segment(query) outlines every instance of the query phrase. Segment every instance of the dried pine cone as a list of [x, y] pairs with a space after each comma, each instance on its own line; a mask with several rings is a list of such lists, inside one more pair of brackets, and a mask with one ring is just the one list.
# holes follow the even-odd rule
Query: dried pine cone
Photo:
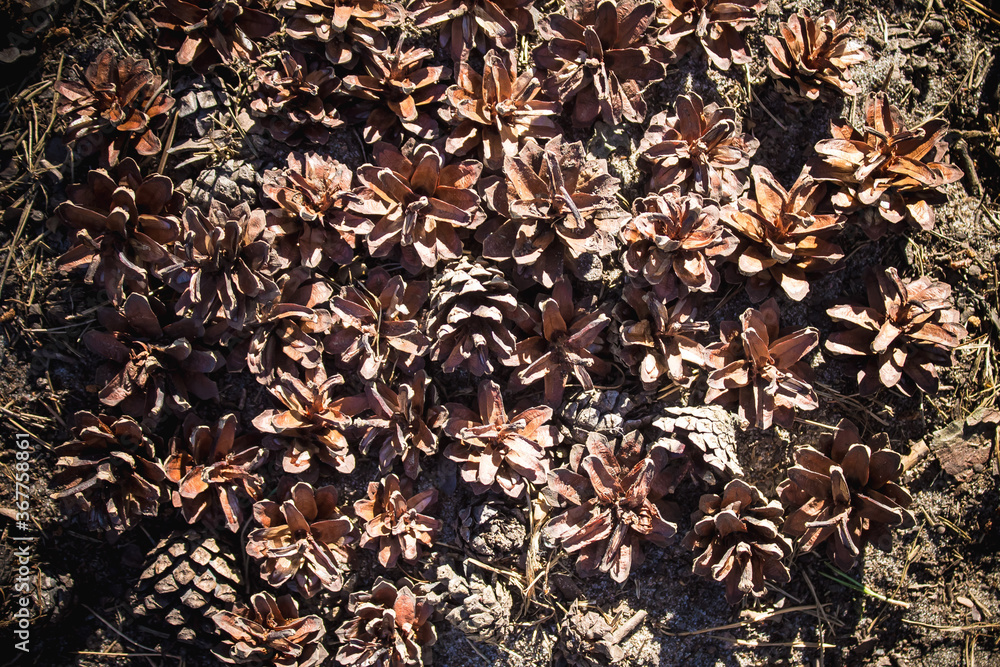
[[403, 48], [403, 39], [399, 38], [394, 51], [366, 53], [364, 74], [350, 75], [343, 78], [342, 85], [346, 93], [363, 101], [354, 112], [362, 119], [366, 118], [363, 133], [364, 140], [369, 143], [381, 142], [398, 123], [406, 130], [424, 140], [436, 139], [439, 131], [437, 121], [427, 112], [418, 108], [441, 101], [444, 97], [447, 86], [440, 81], [451, 76], [451, 70], [443, 66], [424, 66], [424, 62], [435, 54], [428, 48]]
[[272, 434], [263, 441], [268, 448], [282, 450], [282, 470], [313, 482], [317, 477], [319, 464], [323, 463], [345, 474], [352, 472], [355, 466], [355, 458], [349, 447], [343, 432], [352, 425], [352, 418], [365, 410], [368, 402], [365, 395], [338, 397], [336, 388], [345, 382], [339, 374], [328, 378], [322, 375], [305, 383], [293, 376], [282, 375], [279, 383], [267, 388], [284, 404], [285, 410], [266, 410], [253, 420], [254, 426], [263, 433]]
[[596, 306], [594, 297], [575, 304], [570, 282], [564, 277], [555, 283], [551, 297], [539, 302], [539, 322], [534, 322], [535, 335], [518, 343], [516, 350], [518, 370], [512, 382], [512, 388], [518, 389], [543, 379], [546, 400], [551, 406], [560, 404], [568, 381], [573, 377], [588, 391], [594, 389], [591, 373], [600, 376], [608, 373], [612, 365], [600, 355], [604, 345], [601, 334], [611, 321], [608, 315]]
[[811, 410], [818, 408], [818, 400], [810, 383], [811, 368], [801, 359], [819, 343], [819, 332], [811, 326], [791, 333], [779, 332], [779, 311], [775, 299], [769, 299], [758, 309], [748, 308], [741, 316], [739, 322], [727, 321], [721, 324], [721, 341], [706, 347], [708, 365], [714, 369], [709, 376], [705, 402], [726, 405], [738, 403], [739, 417], [761, 429], [768, 429], [774, 423], [790, 429], [796, 409]]
[[274, 7], [287, 17], [285, 32], [293, 41], [294, 47], [308, 49], [314, 43], [318, 43], [324, 50], [326, 57], [331, 64], [354, 67], [360, 53], [383, 52], [388, 50], [389, 43], [384, 33], [384, 28], [402, 24], [404, 10], [399, 3], [373, 0], [278, 0]]
[[688, 477], [707, 487], [714, 487], [721, 483], [744, 475], [736, 455], [736, 420], [732, 414], [719, 406], [705, 405], [694, 407], [664, 407], [660, 409], [661, 416], [654, 420], [651, 425], [658, 433], [654, 446], [661, 446], [669, 453], [670, 461], [653, 482], [653, 495], [659, 497], [672, 494], [683, 480]]
[[458, 71], [457, 84], [447, 89], [447, 100], [453, 109], [442, 113], [456, 125], [444, 144], [447, 153], [462, 156], [474, 151], [481, 155], [486, 169], [494, 173], [502, 168], [505, 157], [517, 155], [522, 141], [530, 137], [538, 139], [554, 137], [562, 132], [553, 118], [560, 112], [560, 105], [541, 96], [541, 86], [532, 68], [517, 75], [516, 62], [511, 52], [490, 50], [485, 57], [483, 74], [479, 74], [467, 63], [463, 62]]
[[113, 304], [120, 305], [125, 299], [125, 287], [136, 292], [147, 292], [149, 274], [168, 260], [167, 249], [178, 239], [180, 224], [179, 216], [184, 204], [183, 195], [175, 191], [170, 177], [155, 174], [144, 179], [134, 159], [128, 158], [121, 162], [113, 173], [102, 169], [89, 171], [86, 184], [75, 184], [67, 187], [67, 201], [56, 207], [55, 214], [65, 224], [76, 231], [76, 244], [57, 260], [62, 272], [86, 267], [86, 280], [104, 288]]
[[340, 626], [336, 633], [343, 645], [335, 657], [342, 665], [370, 665], [374, 667], [422, 667], [430, 655], [430, 647], [436, 640], [436, 632], [430, 620], [434, 608], [425, 600], [416, 596], [409, 586], [398, 587], [384, 578], [378, 577], [370, 592], [351, 593], [348, 607], [351, 617]]
[[399, 557], [411, 564], [420, 558], [423, 546], [430, 547], [442, 526], [440, 520], [421, 514], [424, 510], [437, 502], [438, 491], [434, 488], [412, 496], [412, 484], [406, 479], [402, 484], [396, 475], [390, 474], [378, 482], [370, 482], [368, 486], [368, 498], [356, 501], [354, 505], [358, 518], [366, 522], [360, 543], [361, 547], [377, 551], [379, 563], [386, 568], [394, 568]]
[[107, 331], [89, 330], [83, 334], [82, 341], [88, 349], [108, 361], [98, 369], [97, 380], [102, 388], [98, 395], [103, 404], [115, 407], [149, 427], [155, 425], [165, 410], [180, 416], [192, 410], [191, 397], [203, 400], [214, 400], [218, 398], [217, 384], [207, 376], [224, 365], [222, 355], [192, 342], [202, 337], [204, 330], [201, 324], [189, 318], [177, 319], [159, 302], [138, 294], [130, 294], [120, 309], [104, 308], [98, 310], [98, 320]]
[[512, 630], [510, 616], [515, 607], [510, 589], [493, 573], [485, 572], [466, 560], [461, 565], [467, 574], [463, 577], [455, 572], [449, 564], [436, 567], [436, 580], [447, 588], [447, 594], [454, 606], [448, 605], [445, 617], [450, 624], [456, 627], [472, 640], [500, 644], [508, 638]]
[[416, 27], [423, 28], [440, 25], [440, 40], [442, 45], [450, 48], [450, 53], [454, 62], [465, 64], [471, 49], [476, 47], [481, 53], [494, 46], [506, 50], [514, 49], [517, 45], [518, 34], [524, 35], [534, 27], [534, 0], [422, 0], [413, 11], [413, 19]]
[[548, 141], [543, 148], [530, 138], [517, 155], [504, 160], [505, 182], [487, 190], [486, 197], [491, 208], [508, 220], [483, 240], [483, 257], [497, 261], [513, 259], [519, 272], [548, 288], [565, 275], [565, 264], [579, 275], [599, 257], [611, 254], [617, 247], [615, 237], [628, 214], [617, 203], [620, 181], [609, 174], [606, 160], [589, 158], [581, 142], [567, 143], [561, 135]]
[[[578, 599], [573, 601], [560, 625], [559, 641], [554, 650], [564, 659], [569, 667], [600, 667], [621, 662], [627, 655], [621, 645], [631, 633], [639, 627], [647, 615], [645, 609], [627, 616], [617, 611], [610, 615], [598, 609], [586, 611], [588, 604]], [[626, 603], [620, 603], [620, 607], [625, 607]]]
[[788, 469], [788, 478], [778, 486], [779, 498], [789, 511], [783, 531], [797, 538], [799, 551], [806, 553], [827, 541], [827, 554], [840, 569], [848, 570], [856, 564], [868, 542], [888, 553], [892, 545], [892, 528], [908, 528], [914, 526], [914, 515], [907, 509], [912, 501], [910, 496], [898, 483], [903, 471], [900, 454], [889, 449], [888, 436], [884, 433], [875, 436], [865, 445], [856, 426], [846, 419], [840, 422], [834, 435], [826, 434], [816, 449], [810, 446], [798, 447], [794, 454], [796, 465]]
[[726, 485], [721, 496], [714, 494], [701, 495], [699, 510], [692, 517], [694, 526], [681, 543], [688, 548], [700, 552], [693, 567], [693, 573], [725, 583], [727, 602], [737, 605], [747, 593], [759, 598], [766, 592], [765, 581], [783, 584], [790, 580], [789, 572], [782, 559], [789, 556], [792, 550], [792, 543], [780, 535], [778, 529], [783, 513], [781, 503], [776, 500], [767, 502], [758, 489], [740, 480], [733, 480]]
[[502, 492], [513, 498], [519, 498], [525, 490], [527, 482], [537, 485], [545, 483], [548, 467], [545, 450], [555, 444], [557, 428], [547, 423], [552, 419], [552, 407], [534, 407], [508, 417], [499, 385], [489, 379], [480, 383], [478, 393], [478, 414], [463, 405], [452, 403], [447, 404], [448, 418], [443, 430], [444, 434], [455, 440], [444, 450], [444, 456], [458, 463], [461, 477], [477, 495], [491, 490]]
[[255, 0], [156, 0], [149, 14], [150, 20], [159, 29], [156, 44], [161, 49], [174, 52], [178, 64], [191, 66], [197, 73], [204, 73], [211, 67], [220, 63], [229, 64], [258, 59], [260, 51], [256, 41], [269, 37], [280, 29], [280, 20], [270, 14]]
[[205, 339], [226, 341], [233, 333], [241, 333], [257, 323], [261, 309], [280, 294], [272, 276], [280, 266], [268, 232], [266, 214], [261, 210], [251, 210], [250, 205], [244, 202], [231, 209], [216, 200], [212, 205], [207, 216], [195, 207], [188, 208], [184, 215], [183, 243], [176, 244], [174, 254], [176, 263], [161, 271], [162, 278], [181, 295], [175, 305], [176, 313], [203, 323], [206, 328]]
[[337, 509], [337, 491], [332, 485], [316, 489], [306, 482], [298, 482], [287, 491], [281, 503], [265, 499], [255, 504], [253, 509], [254, 519], [261, 527], [249, 533], [246, 549], [248, 555], [261, 561], [260, 566], [261, 578], [274, 588], [287, 584], [288, 589], [307, 598], [313, 597], [323, 589], [333, 592], [341, 591], [349, 558], [358, 536], [353, 523]]
[[720, 221], [720, 209], [714, 201], [704, 199], [697, 193], [682, 195], [679, 186], [669, 186], [657, 194], [638, 199], [633, 204], [633, 215], [621, 230], [620, 235], [627, 247], [622, 259], [625, 271], [631, 278], [641, 280], [653, 287], [657, 295], [666, 302], [693, 292], [718, 292], [722, 279], [717, 267], [737, 250], [738, 242]]
[[358, 178], [365, 187], [358, 191], [364, 202], [365, 213], [377, 219], [367, 238], [368, 249], [373, 257], [385, 257], [398, 247], [402, 267], [414, 274], [426, 267], [433, 268], [442, 260], [456, 259], [462, 256], [463, 246], [461, 235], [476, 228], [485, 221], [485, 214], [480, 207], [480, 199], [474, 188], [482, 171], [482, 164], [471, 159], [445, 165], [443, 156], [431, 145], [404, 145], [403, 152], [389, 144], [381, 142], [372, 148], [374, 164], [363, 165], [358, 171]]
[[666, 521], [648, 496], [654, 479], [664, 457], [655, 451], [648, 452], [645, 456], [624, 446], [616, 453], [603, 435], [593, 432], [587, 440], [587, 454], [579, 464], [587, 478], [567, 467], [549, 471], [549, 489], [569, 501], [572, 507], [548, 522], [542, 530], [547, 539], [559, 541], [568, 552], [580, 551], [575, 567], [582, 577], [599, 572], [608, 572], [617, 583], [625, 581], [631, 571], [645, 560], [641, 542], [650, 542], [663, 546], [676, 533], [676, 526]]
[[177, 640], [204, 646], [217, 641], [212, 637], [216, 628], [210, 619], [218, 612], [231, 609], [237, 598], [236, 589], [242, 588], [241, 565], [223, 536], [208, 535], [189, 529], [173, 532], [159, 542], [151, 551], [147, 558], [147, 564], [129, 598], [135, 615], [146, 618], [163, 616], [163, 620], [176, 631]]
[[74, 439], [55, 448], [61, 470], [55, 472], [52, 485], [62, 487], [51, 497], [61, 500], [70, 511], [80, 514], [90, 530], [119, 534], [134, 527], [145, 516], [156, 517], [164, 490], [165, 473], [157, 458], [157, 441], [146, 434], [138, 423], [129, 417], [118, 418], [82, 411], [75, 414]]
[[315, 667], [322, 664], [328, 656], [328, 652], [321, 642], [326, 633], [324, 622], [318, 615], [300, 617], [297, 603], [293, 597], [288, 595], [275, 598], [268, 593], [261, 592], [251, 597], [252, 607], [239, 607], [233, 611], [222, 611], [211, 617], [220, 630], [230, 638], [213, 651], [214, 655], [226, 664], [266, 664], [278, 667]]
[[431, 360], [441, 363], [444, 373], [450, 373], [461, 367], [478, 377], [494, 371], [493, 358], [508, 366], [516, 363], [515, 354], [516, 341], [511, 331], [511, 322], [518, 308], [514, 287], [506, 280], [502, 271], [481, 261], [474, 262], [465, 257], [445, 267], [433, 284], [430, 295], [430, 309], [426, 329], [433, 341], [430, 352]]
[[626, 319], [621, 323], [620, 336], [622, 348], [621, 359], [640, 380], [646, 390], [656, 390], [667, 380], [686, 387], [691, 385], [695, 377], [695, 369], [704, 365], [705, 355], [703, 346], [697, 341], [700, 333], [710, 330], [708, 322], [698, 320], [698, 304], [693, 296], [684, 297], [668, 306], [666, 300], [659, 297], [652, 291], [644, 292], [630, 285], [625, 287], [623, 298], [635, 313], [635, 319]]
[[849, 67], [867, 60], [869, 56], [861, 44], [850, 42], [850, 34], [856, 20], [850, 16], [839, 21], [834, 10], [826, 10], [815, 20], [807, 10], [803, 9], [790, 17], [787, 23], [778, 25], [780, 37], [765, 35], [764, 40], [770, 55], [767, 68], [780, 85], [790, 79], [797, 88], [791, 94], [811, 100], [816, 100], [831, 89], [847, 95], [856, 95], [860, 88], [850, 80]]
[[833, 138], [818, 142], [815, 149], [823, 158], [811, 166], [811, 173], [817, 179], [831, 181], [844, 189], [832, 198], [835, 207], [848, 212], [860, 210], [860, 225], [872, 240], [880, 238], [890, 231], [901, 231], [906, 225], [927, 231], [935, 226], [935, 215], [930, 205], [945, 202], [946, 196], [940, 189], [963, 178], [962, 170], [946, 162], [949, 147], [944, 137], [949, 128], [944, 120], [930, 120], [915, 128], [907, 129], [897, 109], [890, 105], [884, 93], [879, 93], [868, 99], [865, 108], [865, 123], [863, 132], [859, 132], [843, 119], [831, 122]]
[[225, 415], [214, 425], [203, 424], [196, 414], [190, 413], [184, 421], [180, 435], [170, 441], [170, 455], [164, 464], [167, 480], [177, 487], [172, 492], [172, 503], [192, 525], [209, 513], [221, 511], [226, 527], [234, 533], [241, 529], [244, 520], [241, 497], [254, 501], [261, 495], [264, 480], [253, 471], [263, 463], [268, 453], [247, 436], [236, 437], [237, 421], [234, 414]]
[[826, 311], [833, 320], [846, 324], [848, 330], [831, 333], [824, 346], [835, 354], [872, 357], [857, 376], [861, 394], [872, 394], [879, 386], [896, 387], [906, 395], [932, 394], [938, 391], [937, 366], [950, 366], [953, 361], [953, 351], [968, 334], [960, 323], [960, 314], [953, 306], [950, 286], [925, 276], [912, 281], [903, 281], [894, 268], [873, 267], [865, 278], [869, 305], [850, 303], [835, 305]]
[[732, 64], [742, 65], [751, 63], [752, 59], [740, 33], [757, 22], [767, 3], [761, 0], [664, 0], [658, 20], [662, 27], [658, 34], [658, 39], [673, 52], [675, 58], [680, 58], [690, 52], [699, 41], [710, 62], [721, 70], [728, 70]]
[[651, 190], [657, 191], [672, 185], [679, 185], [683, 192], [692, 191], [723, 203], [736, 199], [746, 187], [746, 177], [738, 172], [747, 168], [759, 145], [759, 140], [741, 132], [735, 110], [730, 107], [721, 108], [714, 102], [706, 106], [696, 92], [676, 98], [676, 116], [668, 116], [668, 111], [663, 111], [653, 117], [639, 147], [640, 155], [654, 165]]
[[587, 478], [567, 467], [549, 471], [548, 482], [550, 490], [569, 501], [572, 507], [549, 521], [542, 530], [547, 539], [560, 541], [568, 552], [581, 551], [575, 568], [582, 577], [599, 572], [608, 572], [614, 581], [621, 583], [627, 579], [632, 569], [641, 564], [645, 556], [640, 543], [647, 541], [663, 546], [676, 533], [676, 526], [666, 521], [649, 496], [653, 481], [666, 456], [655, 447], [643, 455], [640, 442], [627, 437], [616, 452], [603, 434], [592, 433], [586, 443], [587, 454], [579, 464]]
[[[419, 453], [430, 456], [438, 452], [438, 436], [429, 426], [435, 426], [440, 407], [434, 405], [433, 396], [428, 390], [433, 388], [422, 369], [416, 372], [409, 382], [400, 382], [396, 391], [381, 382], [372, 383], [366, 386], [369, 407], [375, 416], [364, 420], [367, 429], [359, 445], [360, 449], [367, 454], [373, 446], [377, 446], [381, 474], [388, 474], [397, 458], [401, 461], [405, 476], [415, 480], [420, 472]], [[427, 400], [428, 392], [432, 398]]]
[[246, 350], [246, 364], [259, 383], [272, 386], [282, 374], [298, 376], [301, 370], [309, 377], [323, 371], [323, 337], [333, 329], [334, 320], [330, 312], [317, 306], [328, 303], [333, 293], [333, 287], [326, 279], [312, 275], [307, 267], [297, 267], [279, 278], [280, 293], [273, 303], [262, 308], [260, 320]]
[[723, 210], [722, 218], [744, 240], [736, 255], [739, 272], [748, 278], [745, 286], [748, 294], [754, 302], [764, 301], [776, 283], [791, 300], [800, 301], [808, 295], [811, 277], [838, 269], [844, 254], [840, 247], [828, 240], [843, 227], [845, 217], [834, 214], [817, 214], [816, 210], [825, 199], [826, 186], [805, 174], [787, 192], [766, 168], [755, 165], [752, 169], [755, 199], [739, 198], [739, 208], [729, 207]]
[[148, 59], [138, 60], [131, 57], [118, 58], [111, 49], [101, 52], [87, 68], [80, 82], [60, 80], [55, 83], [55, 90], [60, 95], [59, 116], [73, 116], [64, 136], [67, 145], [86, 146], [92, 150], [101, 150], [101, 165], [108, 167], [117, 165], [121, 156], [133, 150], [140, 156], [158, 155], [162, 145], [156, 134], [166, 120], [166, 113], [174, 106], [174, 99], [161, 90], [161, 79], [151, 71]]
[[645, 33], [656, 12], [656, 3], [637, 0], [579, 0], [570, 4], [571, 17], [556, 14], [548, 16], [539, 23], [539, 35], [546, 42], [535, 49], [533, 55], [536, 62], [551, 73], [546, 83], [552, 97], [564, 103], [574, 99], [573, 124], [578, 127], [590, 127], [598, 116], [607, 124], [618, 125], [624, 119], [634, 123], [644, 122], [647, 108], [643, 95], [644, 86], [664, 78], [667, 50], [647, 44]]
[[360, 200], [352, 191], [353, 171], [335, 159], [314, 153], [290, 152], [287, 158], [288, 166], [283, 169], [268, 170], [264, 173], [262, 189], [264, 195], [274, 202], [288, 215], [284, 218], [275, 218], [271, 231], [276, 237], [278, 254], [289, 264], [328, 270], [333, 263], [347, 265], [354, 259], [357, 236], [367, 234], [373, 225], [360, 214]]
[[265, 118], [264, 125], [270, 136], [291, 146], [298, 146], [304, 139], [310, 143], [324, 145], [329, 139], [330, 131], [345, 125], [337, 110], [339, 102], [336, 96], [340, 83], [331, 67], [320, 67], [315, 64], [308, 64], [304, 55], [294, 52], [282, 52], [280, 56], [280, 68], [257, 67], [253, 88], [257, 95], [250, 105], [252, 110]]
[[388, 377], [397, 369], [410, 373], [422, 367], [423, 357], [428, 351], [430, 341], [419, 328], [420, 312], [428, 297], [429, 283], [416, 281], [406, 282], [399, 276], [390, 276], [383, 268], [378, 267], [370, 271], [364, 286], [350, 286], [343, 288], [342, 295], [332, 298], [331, 309], [338, 326], [337, 330], [325, 339], [324, 344], [327, 353], [334, 356], [341, 367], [357, 372], [365, 380]]

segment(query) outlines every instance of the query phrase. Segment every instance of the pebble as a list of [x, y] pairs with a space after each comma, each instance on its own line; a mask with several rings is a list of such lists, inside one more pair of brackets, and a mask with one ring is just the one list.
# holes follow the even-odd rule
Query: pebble
[[210, 109], [216, 107], [218, 104], [217, 100], [213, 91], [209, 90], [207, 90], [196, 93], [198, 104], [201, 109]]
[[183, 118], [195, 113], [198, 109], [197, 94], [195, 91], [190, 91], [180, 99], [180, 102], [178, 106], [178, 115]]
[[234, 181], [227, 177], [220, 175], [216, 180], [213, 188], [213, 192], [216, 198], [221, 200], [226, 203], [232, 205], [236, 204], [241, 198], [241, 192], [239, 187]]

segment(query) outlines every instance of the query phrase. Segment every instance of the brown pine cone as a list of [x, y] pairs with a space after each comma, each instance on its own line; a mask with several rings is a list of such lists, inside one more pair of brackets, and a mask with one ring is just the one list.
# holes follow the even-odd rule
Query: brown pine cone
[[826, 542], [828, 555], [841, 570], [851, 569], [861, 556], [866, 544], [871, 542], [882, 551], [890, 552], [892, 545], [892, 528], [911, 528], [916, 520], [908, 509], [913, 499], [899, 484], [903, 469], [900, 454], [889, 449], [889, 438], [884, 432], [873, 437], [865, 445], [855, 424], [845, 419], [839, 423], [835, 434], [824, 436], [816, 448], [805, 446], [797, 448], [794, 454], [796, 465], [788, 469], [788, 478], [778, 486], [779, 497], [789, 512], [783, 531], [797, 538], [799, 551], [807, 553]]
[[783, 583], [789, 582], [789, 572], [782, 559], [791, 555], [792, 543], [778, 533], [778, 528], [783, 512], [781, 505], [777, 500], [767, 502], [758, 489], [740, 480], [733, 480], [727, 484], [721, 495], [709, 494], [701, 496], [699, 510], [693, 517], [695, 525], [682, 542], [687, 548], [700, 551], [693, 568], [695, 574], [725, 582], [727, 599], [730, 604], [737, 604], [748, 592], [758, 598], [766, 592], [764, 581]]

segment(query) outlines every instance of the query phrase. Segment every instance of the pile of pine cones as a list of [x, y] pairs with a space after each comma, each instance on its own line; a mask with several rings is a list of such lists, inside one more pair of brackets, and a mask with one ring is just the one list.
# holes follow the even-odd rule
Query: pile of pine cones
[[[226, 663], [420, 665], [434, 641], [435, 596], [396, 567], [426, 561], [443, 524], [434, 514], [439, 491], [422, 471], [446, 458], [472, 494], [534, 502], [547, 513], [542, 544], [573, 554], [579, 575], [603, 575], [623, 583], [645, 558], [644, 547], [674, 540], [678, 525], [664, 507], [687, 478], [705, 490], [684, 544], [694, 551], [694, 573], [723, 582], [730, 603], [789, 580], [789, 554], [825, 548], [839, 568], [854, 567], [868, 542], [888, 549], [892, 529], [912, 525], [900, 458], [882, 434], [864, 437], [851, 422], [841, 422], [829, 440], [798, 448], [776, 499], [769, 499], [743, 476], [724, 428], [729, 408], [744, 426], [791, 428], [797, 413], [818, 408], [809, 360], [822, 341], [816, 328], [782, 329], [779, 300], [802, 301], [816, 277], [843, 267], [840, 230], [856, 224], [872, 238], [933, 227], [943, 188], [963, 175], [948, 160], [942, 120], [911, 128], [883, 93], [867, 99], [861, 128], [839, 120], [790, 188], [753, 160], [759, 141], [743, 131], [737, 111], [682, 94], [669, 110], [648, 109], [643, 92], [687, 53], [723, 70], [751, 62], [741, 34], [755, 26], [764, 2], [569, 0], [558, 14], [540, 16], [532, 0], [418, 0], [406, 6], [369, 0], [278, 0], [272, 12], [256, 0], [157, 0], [146, 17], [164, 63], [173, 58], [177, 71], [231, 68], [252, 77], [250, 111], [260, 129], [288, 147], [282, 167], [264, 172], [259, 201], [196, 208], [156, 166], [175, 98], [150, 61], [108, 51], [56, 84], [68, 147], [99, 162], [55, 211], [76, 240], [58, 263], [108, 296], [82, 343], [102, 360], [97, 380], [100, 405], [77, 415], [72, 439], [60, 447], [56, 496], [91, 529], [115, 537], [151, 517], [174, 513], [192, 526], [161, 541], [136, 591], [136, 610], [181, 628], [180, 639], [209, 643]], [[893, 267], [871, 267], [867, 303], [837, 302], [827, 313], [844, 326], [822, 342], [828, 353], [858, 356], [858, 389], [933, 392], [964, 332], [947, 286], [928, 277], [904, 278]], [[794, 14], [767, 43], [770, 74], [784, 95], [812, 100], [859, 92], [848, 71], [867, 56], [852, 37], [853, 18]], [[606, 163], [563, 135], [563, 127], [648, 122], [639, 157], [650, 173], [646, 194], [628, 203]], [[616, 383], [649, 398], [676, 384], [686, 389], [684, 406], [658, 405], [653, 426], [586, 423], [587, 398]], [[227, 373], [248, 373], [273, 395], [274, 405], [246, 424], [214, 407]], [[739, 284], [756, 306], [714, 328], [707, 321], [708, 306]], [[340, 502], [338, 488], [360, 461], [370, 456], [380, 472], [354, 506]], [[388, 578], [344, 594], [358, 549], [372, 549]], [[354, 170], [323, 149], [341, 131], [364, 139], [368, 162]], [[454, 66], [442, 66], [413, 34], [437, 28]], [[312, 603], [320, 594], [343, 602], [341, 625], [328, 628]], [[252, 598], [242, 598], [240, 550], [252, 558]], [[540, 44], [530, 55], [517, 49], [528, 34]]]

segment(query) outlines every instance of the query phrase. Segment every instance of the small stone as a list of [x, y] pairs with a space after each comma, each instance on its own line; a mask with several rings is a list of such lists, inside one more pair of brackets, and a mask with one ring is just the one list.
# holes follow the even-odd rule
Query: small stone
[[213, 91], [207, 90], [206, 91], [202, 91], [196, 94], [197, 101], [200, 108], [205, 110], [214, 108], [219, 105]]
[[967, 274], [972, 278], [977, 280], [981, 278], [982, 273], [982, 269], [976, 264], [971, 264], [967, 269]]
[[183, 118], [195, 113], [198, 109], [198, 103], [195, 91], [191, 91], [182, 97], [178, 106], [178, 115]]
[[924, 32], [933, 37], [940, 36], [944, 31], [944, 24], [940, 21], [936, 19], [929, 19], [924, 25]]
[[235, 204], [241, 199], [241, 192], [239, 186], [229, 178], [225, 176], [219, 176], [214, 185], [213, 192], [216, 198], [221, 200], [228, 204]]

